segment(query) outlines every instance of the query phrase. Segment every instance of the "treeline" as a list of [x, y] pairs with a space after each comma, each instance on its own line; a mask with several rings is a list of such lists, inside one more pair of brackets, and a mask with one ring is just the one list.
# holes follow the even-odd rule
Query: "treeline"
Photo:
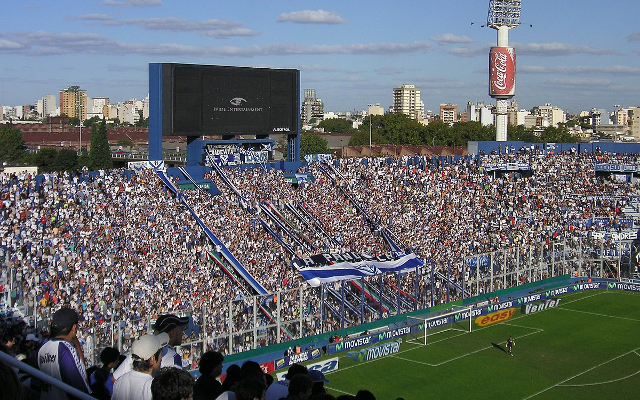
[[[376, 144], [452, 146], [466, 146], [468, 141], [495, 141], [496, 130], [494, 125], [485, 126], [478, 122], [458, 122], [452, 125], [437, 121], [424, 125], [402, 114], [387, 114], [383, 116], [373, 115], [364, 119], [363, 124], [357, 129], [352, 128], [352, 121], [338, 118], [324, 120], [318, 125], [328, 133], [352, 134], [348, 146], [360, 146], [369, 144], [369, 135], [371, 131], [371, 141]], [[518, 141], [552, 143], [570, 143], [579, 141], [579, 137], [570, 133], [567, 126], [562, 124], [558, 127], [548, 127], [541, 130], [522, 126], [508, 126], [508, 139]]]
[[34, 152], [28, 150], [22, 137], [22, 132], [17, 128], [9, 124], [0, 126], [0, 161], [11, 163], [26, 164], [38, 167], [40, 172], [64, 171], [72, 171], [86, 167], [91, 170], [109, 169], [113, 167], [105, 120], [95, 121], [91, 124], [91, 142], [89, 151], [83, 149], [79, 155], [76, 149], [68, 148], [57, 149], [53, 148], [42, 148]]

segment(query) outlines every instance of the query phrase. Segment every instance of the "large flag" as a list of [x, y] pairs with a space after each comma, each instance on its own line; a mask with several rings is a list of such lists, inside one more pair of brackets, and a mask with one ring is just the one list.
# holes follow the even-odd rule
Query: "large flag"
[[425, 264], [413, 253], [401, 255], [395, 260], [380, 261], [375, 259], [358, 261], [353, 262], [347, 261], [316, 267], [306, 267], [299, 269], [300, 273], [307, 282], [312, 286], [316, 287], [323, 283], [327, 283], [376, 275], [389, 272], [401, 272], [419, 267]]

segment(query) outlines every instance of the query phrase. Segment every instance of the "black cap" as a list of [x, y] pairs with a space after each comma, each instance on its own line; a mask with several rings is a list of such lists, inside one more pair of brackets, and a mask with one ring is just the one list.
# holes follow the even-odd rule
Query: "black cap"
[[188, 325], [189, 321], [189, 317], [179, 317], [175, 315], [171, 314], [160, 315], [156, 321], [154, 325], [154, 329], [159, 332], [165, 332], [167, 333], [177, 326], [183, 326]]
[[54, 313], [52, 317], [51, 325], [53, 328], [60, 329], [72, 326], [78, 323], [80, 319], [77, 312], [70, 308], [64, 307]]
[[285, 379], [291, 380], [292, 377], [296, 375], [301, 374], [307, 375], [308, 371], [307, 367], [297, 363], [291, 364], [285, 376]]

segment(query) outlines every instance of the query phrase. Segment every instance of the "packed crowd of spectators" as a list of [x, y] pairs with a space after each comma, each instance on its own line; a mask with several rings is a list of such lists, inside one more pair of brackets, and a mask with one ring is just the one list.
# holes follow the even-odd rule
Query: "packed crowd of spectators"
[[[535, 279], [527, 274], [489, 280], [487, 271], [481, 271], [482, 285], [465, 282], [475, 277], [464, 261], [478, 254], [497, 253], [501, 257], [515, 249], [547, 248], [558, 242], [589, 238], [587, 232], [604, 227], [588, 222], [600, 218], [609, 228], [624, 229], [622, 210], [639, 187], [594, 174], [594, 163], [637, 162], [638, 155], [513, 153], [485, 155], [480, 163], [472, 157], [435, 165], [411, 157], [334, 160], [334, 168], [313, 163], [303, 170], [314, 178], [296, 187], [286, 180], [282, 171], [261, 168], [224, 170], [225, 179], [213, 171], [209, 176], [222, 194], [216, 197], [195, 189], [184, 193], [185, 201], [257, 281], [272, 295], [255, 302], [208, 256], [220, 252], [206, 239], [192, 215], [151, 169], [132, 174], [122, 170], [102, 171], [95, 179], [79, 173], [45, 173], [41, 181], [28, 174], [1, 176], [0, 255], [5, 285], [11, 280], [12, 300], [30, 304], [37, 320], [44, 319], [63, 304], [78, 310], [84, 318], [79, 331], [82, 341], [96, 347], [134, 338], [146, 331], [153, 316], [165, 312], [192, 313], [207, 309], [202, 336], [219, 337], [228, 334], [231, 323], [236, 334], [230, 350], [228, 340], [218, 340], [211, 346], [224, 353], [246, 350], [255, 345], [249, 336], [256, 307], [261, 307], [258, 324], [270, 323], [279, 302], [284, 333], [271, 327], [258, 345], [330, 331], [362, 322], [357, 310], [345, 308], [346, 319], [322, 310], [317, 300], [321, 289], [307, 287], [290, 261], [325, 252], [360, 252], [377, 254], [389, 251], [388, 244], [378, 232], [385, 228], [401, 248], [413, 251], [428, 264], [421, 273], [427, 275], [435, 268], [454, 284], [469, 291], [467, 297]], [[463, 295], [442, 280], [417, 279], [413, 270], [401, 276], [389, 274], [382, 283], [389, 291], [402, 290], [410, 301], [421, 298], [421, 307], [453, 300]], [[482, 165], [503, 162], [530, 164], [532, 176], [520, 178], [517, 173], [489, 174]], [[364, 308], [364, 322], [386, 316], [390, 311], [369, 305]], [[264, 210], [278, 211], [283, 225], [275, 224]], [[360, 296], [352, 287], [345, 295], [356, 304]], [[335, 296], [326, 302], [334, 311], [341, 310]], [[307, 291], [300, 300], [297, 288]]]

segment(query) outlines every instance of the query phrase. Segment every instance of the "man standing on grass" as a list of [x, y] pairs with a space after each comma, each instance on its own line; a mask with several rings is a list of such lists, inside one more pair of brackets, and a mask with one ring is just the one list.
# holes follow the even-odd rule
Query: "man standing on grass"
[[512, 356], [513, 356], [512, 351], [512, 347], [516, 344], [512, 336], [509, 336], [509, 337], [506, 343], [507, 349], [507, 353]]

